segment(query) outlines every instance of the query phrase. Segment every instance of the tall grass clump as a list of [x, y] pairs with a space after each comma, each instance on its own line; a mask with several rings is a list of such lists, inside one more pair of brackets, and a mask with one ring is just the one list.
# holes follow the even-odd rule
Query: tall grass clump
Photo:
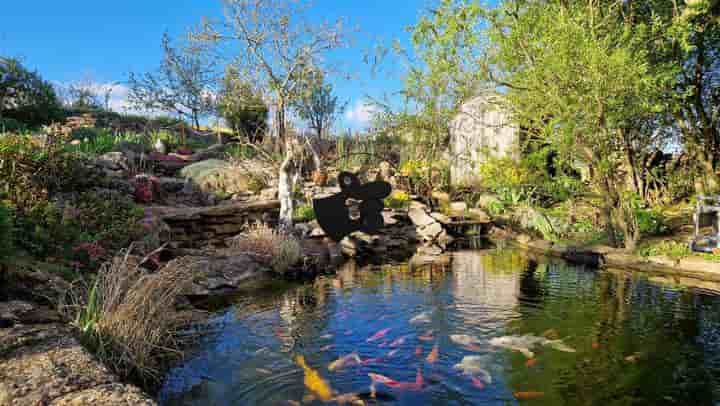
[[180, 331], [190, 323], [190, 316], [177, 309], [177, 299], [193, 280], [192, 264], [188, 258], [180, 258], [151, 273], [140, 267], [141, 261], [127, 250], [102, 266], [92, 284], [72, 290], [67, 299], [60, 307], [72, 320], [81, 333], [84, 342], [103, 362], [122, 378], [136, 381], [147, 387], [157, 384], [161, 379], [164, 368], [170, 362], [181, 357], [184, 344]]
[[266, 266], [270, 267], [273, 271], [281, 274], [286, 272], [301, 259], [302, 250], [299, 243], [295, 237], [280, 232], [263, 223], [255, 223], [248, 228], [248, 230], [234, 238], [232, 243], [232, 247], [254, 258]]

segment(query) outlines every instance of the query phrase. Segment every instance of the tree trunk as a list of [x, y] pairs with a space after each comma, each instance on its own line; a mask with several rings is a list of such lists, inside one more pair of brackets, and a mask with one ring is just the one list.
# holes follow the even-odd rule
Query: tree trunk
[[605, 230], [607, 234], [609, 243], [612, 247], [617, 248], [619, 244], [618, 243], [616, 234], [616, 230], [614, 226], [613, 212], [616, 206], [616, 202], [613, 194], [611, 190], [610, 183], [605, 175], [600, 175], [601, 177], [599, 184], [601, 187], [601, 191], [603, 195], [603, 207], [601, 208], [601, 212], [605, 226]]
[[283, 232], [291, 232], [293, 225], [293, 215], [294, 207], [293, 196], [296, 168], [294, 149], [290, 142], [286, 142], [285, 149], [285, 157], [280, 167], [278, 187], [278, 198], [280, 202], [279, 227]]
[[279, 227], [283, 232], [290, 233], [293, 227], [293, 219], [292, 219], [294, 208], [293, 193], [295, 178], [295, 174], [297, 167], [295, 152], [291, 138], [285, 132], [285, 114], [284, 110], [285, 106], [284, 100], [281, 96], [278, 102], [276, 114], [276, 125], [278, 141], [276, 145], [280, 145], [284, 143], [285, 153], [285, 157], [280, 167], [278, 183], [278, 198], [280, 202]]

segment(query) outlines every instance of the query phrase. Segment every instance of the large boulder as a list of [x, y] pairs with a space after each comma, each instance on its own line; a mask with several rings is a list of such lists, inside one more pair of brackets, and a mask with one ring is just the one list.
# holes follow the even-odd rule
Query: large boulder
[[[416, 234], [426, 247], [434, 246], [438, 248], [440, 252], [444, 251], [453, 240], [446, 230], [443, 221], [447, 221], [447, 217], [439, 213], [431, 214], [428, 207], [418, 202], [412, 202], [407, 214], [415, 227]], [[427, 250], [425, 251], [433, 252], [438, 251], [437, 249]]]
[[[12, 327], [0, 329], [0, 405], [155, 405], [156, 403], [135, 387], [120, 383], [117, 377], [81, 346], [70, 329], [63, 323], [51, 322], [39, 324], [20, 322]], [[22, 305], [15, 303], [4, 307], [15, 307], [15, 314], [23, 314], [32, 313], [27, 304]]]
[[232, 249], [212, 251], [212, 256], [192, 258], [190, 271], [195, 275], [193, 283], [189, 290], [185, 293], [190, 296], [213, 296], [234, 293], [247, 284], [270, 279], [271, 275], [262, 265], [250, 256]]

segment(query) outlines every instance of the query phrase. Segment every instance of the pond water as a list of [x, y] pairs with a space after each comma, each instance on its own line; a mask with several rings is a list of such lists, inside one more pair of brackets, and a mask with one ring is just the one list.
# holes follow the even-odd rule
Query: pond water
[[[368, 404], [408, 405], [537, 404], [559, 405], [712, 404], [720, 400], [720, 297], [705, 286], [691, 288], [669, 284], [666, 280], [620, 271], [599, 271], [544, 258], [529, 258], [521, 252], [505, 249], [457, 251], [447, 263], [418, 267], [406, 265], [362, 267], [347, 263], [336, 275], [318, 278], [315, 282], [263, 290], [237, 300], [231, 308], [218, 314], [211, 322], [214, 332], [201, 341], [200, 350], [169, 374], [160, 395], [163, 405], [250, 405], [337, 404], [353, 396], [335, 397], [352, 393]], [[343, 368], [332, 362], [353, 352]], [[297, 355], [303, 355], [307, 369], [298, 366]]]

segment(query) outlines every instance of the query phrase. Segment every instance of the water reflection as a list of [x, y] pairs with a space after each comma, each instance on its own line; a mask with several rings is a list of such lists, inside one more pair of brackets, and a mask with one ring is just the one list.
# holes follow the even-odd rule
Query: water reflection
[[[357, 392], [369, 400], [370, 372], [404, 382], [414, 382], [419, 369], [424, 379], [423, 391], [412, 391], [379, 384], [381, 399], [372, 402], [386, 404], [511, 404], [530, 396], [533, 404], [711, 404], [719, 400], [720, 356], [720, 299], [713, 293], [720, 290], [708, 284], [679, 285], [677, 279], [662, 280], [622, 271], [600, 272], [510, 250], [461, 251], [443, 263], [421, 266], [414, 265], [363, 267], [348, 262], [335, 276], [321, 278], [312, 283], [259, 292], [239, 299], [230, 311], [224, 312], [211, 321], [219, 332], [205, 339], [198, 354], [169, 374], [160, 399], [166, 405], [256, 405], [300, 401], [321, 404], [303, 384], [303, 372], [293, 360], [293, 355], [304, 355], [309, 366], [318, 372], [338, 394]], [[559, 343], [577, 352], [562, 351], [549, 344], [533, 346], [531, 360], [522, 352], [489, 344], [494, 337], [530, 335], [548, 343]], [[331, 372], [327, 364], [354, 351], [369, 363]], [[455, 365], [475, 362], [492, 377], [491, 381], [464, 374]], [[368, 343], [367, 337], [389, 328], [384, 346], [382, 338]], [[477, 340], [473, 345], [460, 345], [451, 335]], [[437, 360], [427, 356], [437, 347]]]

